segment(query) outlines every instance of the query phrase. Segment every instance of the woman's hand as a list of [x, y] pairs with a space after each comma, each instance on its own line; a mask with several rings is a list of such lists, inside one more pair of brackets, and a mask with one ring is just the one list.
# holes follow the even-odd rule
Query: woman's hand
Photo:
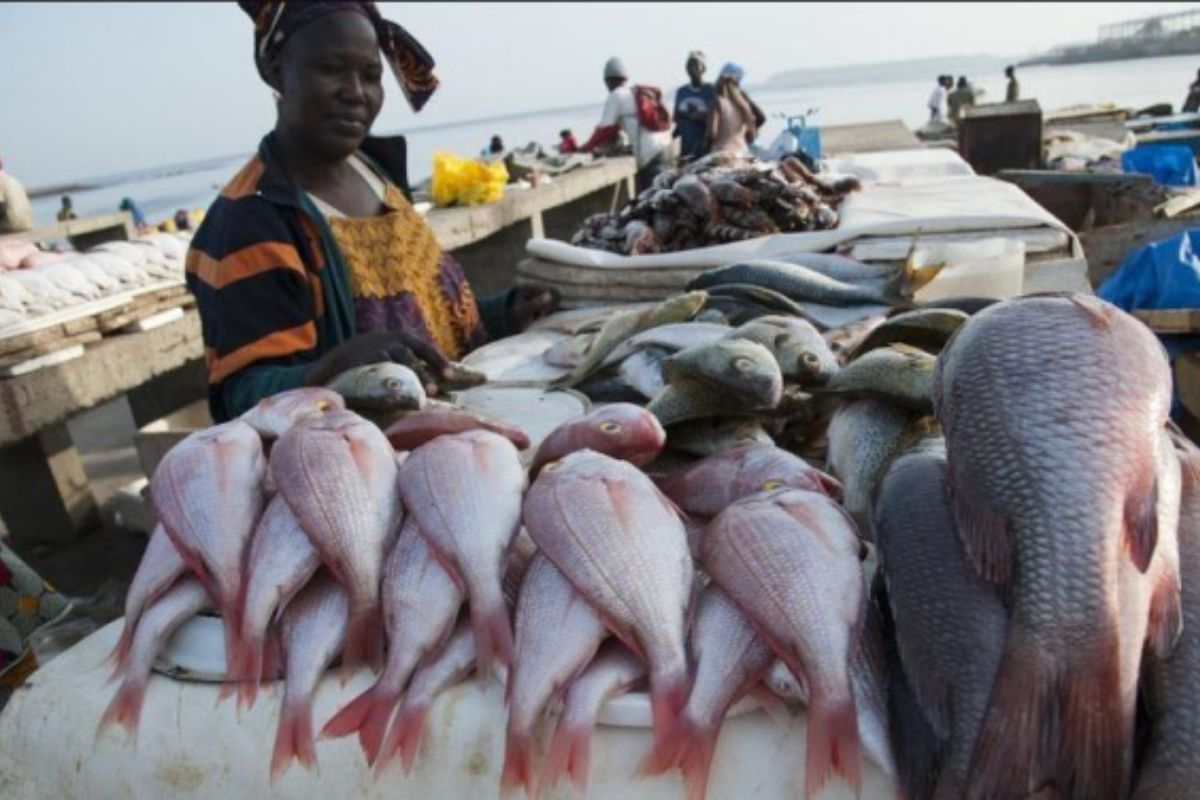
[[450, 375], [452, 370], [449, 360], [433, 346], [418, 337], [406, 333], [384, 331], [358, 335], [327, 352], [308, 368], [305, 374], [305, 384], [311, 386], [323, 385], [347, 370], [360, 366], [383, 362], [395, 362], [409, 367], [420, 377], [428, 394], [437, 395], [438, 381]]
[[537, 284], [526, 284], [515, 287], [509, 299], [506, 315], [507, 328], [513, 332], [520, 332], [537, 320], [555, 311], [560, 304], [560, 294], [555, 288]]

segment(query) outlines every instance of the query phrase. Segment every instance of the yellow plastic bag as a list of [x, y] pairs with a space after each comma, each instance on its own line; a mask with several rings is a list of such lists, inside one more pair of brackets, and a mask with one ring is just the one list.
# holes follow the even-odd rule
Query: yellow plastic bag
[[434, 156], [434, 165], [432, 181], [432, 195], [435, 204], [440, 207], [455, 205], [478, 205], [497, 201], [502, 198], [504, 187], [508, 180], [508, 174], [503, 162], [486, 163], [479, 160], [462, 158], [446, 152], [437, 152]]

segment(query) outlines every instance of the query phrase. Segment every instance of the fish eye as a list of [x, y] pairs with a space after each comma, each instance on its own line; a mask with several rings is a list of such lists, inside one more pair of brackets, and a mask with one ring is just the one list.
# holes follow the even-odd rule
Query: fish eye
[[819, 363], [819, 358], [814, 354], [809, 352], [803, 353], [802, 359], [806, 364], [814, 366]]
[[390, 378], [384, 382], [384, 387], [389, 390], [396, 390], [400, 388], [400, 382], [394, 378]]
[[606, 434], [613, 434], [619, 432], [622, 427], [619, 423], [611, 421], [606, 421], [599, 424], [599, 429]]
[[762, 484], [762, 489], [765, 491], [772, 491], [776, 489], [782, 488], [784, 484], [778, 480], [768, 480]]
[[327, 400], [319, 400], [315, 405], [316, 409], [323, 412], [329, 409], [332, 404]]
[[561, 460], [557, 460], [548, 463], [542, 467], [542, 474], [552, 472], [558, 469], [561, 464]]
[[732, 365], [734, 369], [740, 372], [747, 372], [753, 369], [754, 363], [751, 359], [743, 356], [732, 359]]

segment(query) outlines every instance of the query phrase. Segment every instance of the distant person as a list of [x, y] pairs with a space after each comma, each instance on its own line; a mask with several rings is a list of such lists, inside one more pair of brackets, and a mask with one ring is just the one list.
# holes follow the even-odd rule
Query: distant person
[[680, 139], [681, 158], [692, 160], [701, 157], [709, 151], [708, 140], [709, 119], [716, 102], [716, 90], [712, 84], [702, 82], [707, 64], [705, 54], [700, 51], [691, 51], [684, 66], [690, 82], [677, 89], [674, 104], [675, 127], [672, 135]]
[[574, 153], [579, 151], [579, 144], [570, 129], [564, 129], [560, 131], [560, 140], [557, 146], [558, 153], [564, 155]]
[[960, 76], [955, 89], [947, 95], [947, 104], [950, 120], [956, 122], [960, 121], [964, 109], [973, 105], [975, 101], [975, 93], [965, 76]]
[[174, 215], [174, 226], [176, 231], [186, 231], [191, 229], [191, 225], [190, 216], [187, 210], [181, 208], [176, 211]]
[[620, 132], [624, 131], [631, 142], [637, 166], [636, 184], [639, 191], [647, 187], [666, 166], [667, 149], [670, 143], [669, 127], [670, 123], [669, 115], [661, 103], [661, 92], [653, 87], [629, 85], [628, 73], [621, 59], [613, 56], [605, 65], [603, 73], [604, 81], [609, 93], [600, 121], [589, 140], [580, 149], [589, 153], [599, 147], [616, 142]]
[[481, 156], [485, 158], [489, 158], [504, 154], [505, 148], [502, 140], [499, 135], [493, 135], [490, 140], [488, 145], [481, 151]]
[[945, 119], [948, 94], [951, 85], [952, 77], [940, 74], [937, 78], [937, 84], [930, 96], [927, 104], [930, 114], [929, 123], [943, 123]]
[[1189, 87], [1187, 96], [1181, 110], [1182, 113], [1196, 112], [1200, 110], [1200, 71], [1198, 71], [1197, 78]]
[[125, 197], [120, 201], [119, 210], [129, 212], [132, 216], [135, 227], [140, 230], [145, 229], [147, 225], [146, 217], [138, 205], [129, 197]]
[[22, 184], [13, 176], [4, 169], [2, 160], [0, 163], [0, 233], [13, 233], [33, 229], [33, 212], [28, 196]]
[[57, 214], [57, 220], [60, 222], [65, 222], [77, 219], [77, 215], [73, 208], [73, 205], [70, 196], [63, 196], [61, 199], [61, 206]]
[[708, 137], [711, 144], [709, 152], [745, 153], [757, 135], [758, 123], [751, 102], [740, 86], [745, 72], [738, 64], [728, 63], [722, 69], [715, 87], [716, 101], [709, 120]]
[[1011, 103], [1019, 100], [1020, 94], [1019, 82], [1015, 76], [1015, 67], [1010, 65], [1005, 68], [1005, 75], [1008, 79], [1007, 84], [1005, 102]]

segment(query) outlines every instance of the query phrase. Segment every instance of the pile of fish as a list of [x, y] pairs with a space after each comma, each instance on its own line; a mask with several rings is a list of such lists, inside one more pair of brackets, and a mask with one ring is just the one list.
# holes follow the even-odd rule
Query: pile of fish
[[[161, 521], [129, 593], [125, 630], [114, 656], [125, 679], [102, 723], [134, 727], [152, 665], [175, 627], [208, 608], [221, 613], [230, 657], [226, 693], [252, 704], [262, 682], [284, 678], [283, 703], [271, 772], [315, 761], [311, 695], [332, 662], [377, 669], [376, 683], [322, 724], [323, 737], [356, 736], [377, 775], [395, 761], [411, 770], [437, 694], [470, 677], [506, 681], [506, 742], [500, 789], [538, 795], [564, 778], [587, 787], [593, 729], [604, 702], [620, 692], [646, 692], [655, 735], [638, 774], [680, 771], [691, 800], [705, 797], [722, 721], [736, 702], [750, 695], [770, 714], [806, 706], [805, 797], [834, 780], [859, 788], [864, 757], [895, 779], [899, 796], [915, 798], [1174, 798], [1191, 796], [1200, 778], [1200, 578], [1200, 452], [1168, 423], [1170, 375], [1162, 348], [1142, 323], [1090, 295], [1041, 295], [992, 304], [968, 300], [934, 308], [896, 302], [887, 316], [820, 331], [809, 321], [762, 305], [736, 325], [711, 314], [711, 276], [687, 294], [581, 326], [547, 358], [569, 364], [563, 383], [594, 390], [604, 381], [627, 382], [637, 402], [612, 402], [561, 426], [536, 446], [514, 426], [431, 401], [413, 403], [385, 432], [345, 409], [342, 396], [324, 389], [297, 390], [265, 401], [241, 419], [195, 434], [168, 453], [150, 486]], [[789, 272], [733, 265], [754, 280]]]
[[0, 243], [0, 328], [28, 321], [42, 315], [163, 281], [183, 282], [185, 257], [190, 237], [189, 232], [148, 234], [128, 242], [111, 242], [98, 245], [82, 253], [64, 253], [44, 252], [31, 244], [23, 242]]
[[847, 193], [859, 189], [858, 179], [848, 176], [837, 177], [814, 174], [800, 160], [790, 156], [778, 162], [763, 162], [749, 156], [713, 154], [681, 168], [665, 170], [620, 213], [591, 215], [572, 239], [572, 244], [627, 255], [672, 252], [749, 239], [771, 234], [834, 229], [839, 222], [838, 208]]

